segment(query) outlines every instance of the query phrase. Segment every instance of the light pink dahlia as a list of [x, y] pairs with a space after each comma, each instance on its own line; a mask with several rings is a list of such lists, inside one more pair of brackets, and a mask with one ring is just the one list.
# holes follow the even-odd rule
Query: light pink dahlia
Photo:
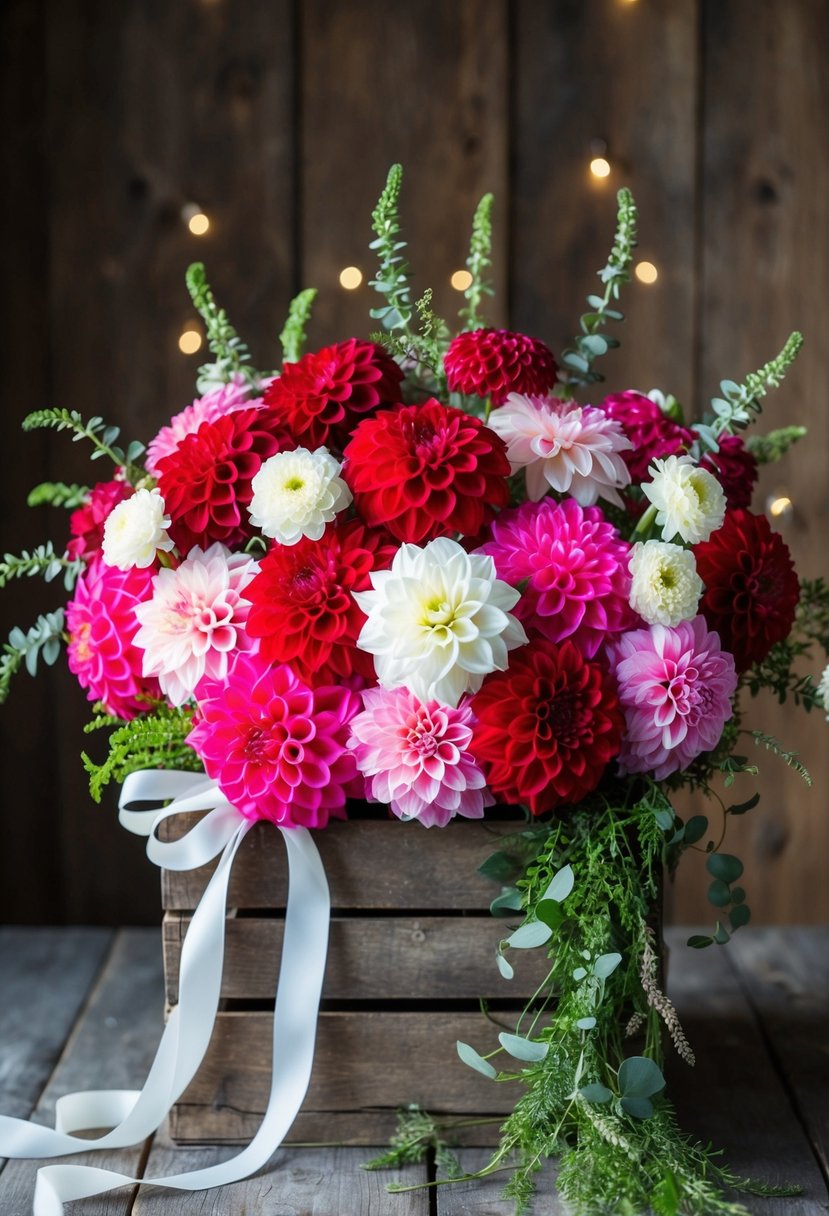
[[196, 433], [203, 422], [216, 420], [224, 415], [261, 404], [261, 399], [252, 396], [251, 387], [242, 375], [238, 374], [231, 381], [194, 400], [191, 405], [173, 417], [168, 425], [164, 426], [149, 444], [145, 456], [145, 467], [152, 476], [158, 476], [158, 465], [161, 459], [175, 451], [180, 443], [187, 435]]
[[142, 652], [135, 644], [138, 622], [135, 609], [150, 598], [154, 572], [152, 568], [135, 568], [125, 571], [107, 565], [99, 558], [95, 558], [77, 583], [74, 596], [66, 608], [66, 626], [69, 634], [68, 665], [92, 702], [101, 701], [109, 713], [128, 721], [147, 709], [149, 700], [161, 697], [158, 681], [142, 673]]
[[237, 654], [224, 680], [205, 679], [199, 688], [199, 717], [187, 740], [203, 761], [207, 774], [217, 782], [225, 796], [242, 814], [251, 819], [263, 818], [285, 827], [324, 827], [331, 816], [343, 819], [347, 790], [356, 773], [356, 761], [347, 746], [349, 723], [361, 706], [358, 695], [344, 687], [321, 687], [311, 691], [284, 663], [271, 667], [255, 653]]
[[629, 606], [631, 578], [628, 567], [629, 547], [597, 506], [582, 508], [572, 497], [560, 502], [548, 498], [502, 512], [491, 526], [491, 539], [477, 551], [493, 557], [498, 577], [515, 586], [527, 583], [513, 612], [528, 629], [556, 643], [571, 637], [586, 658], [592, 658], [606, 641], [640, 621]]
[[657, 781], [686, 768], [698, 755], [715, 747], [733, 710], [731, 699], [738, 684], [733, 657], [721, 649], [718, 633], [710, 632], [702, 615], [673, 627], [654, 625], [625, 634], [609, 648], [609, 657], [618, 683], [619, 697], [627, 720], [619, 762], [622, 773], [647, 772]]
[[161, 568], [154, 580], [152, 598], [135, 609], [140, 626], [134, 644], [143, 649], [143, 674], [158, 677], [161, 688], [173, 706], [179, 706], [192, 697], [200, 680], [206, 676], [221, 681], [226, 676], [229, 656], [235, 651], [253, 649], [257, 644], [248, 635], [245, 628], [251, 604], [242, 593], [258, 572], [258, 564], [243, 553], [233, 554], [219, 542], [204, 550], [196, 546], [176, 569]]
[[584, 406], [554, 398], [511, 393], [504, 404], [490, 414], [488, 425], [506, 442], [513, 473], [525, 468], [528, 499], [538, 502], [550, 489], [570, 495], [583, 506], [593, 505], [601, 497], [620, 506], [624, 505], [617, 489], [630, 484], [630, 474], [621, 453], [633, 447], [621, 425], [593, 406]]
[[368, 791], [373, 799], [387, 804], [401, 820], [418, 819], [425, 826], [444, 826], [456, 815], [471, 818], [482, 818], [485, 807], [493, 803], [480, 768], [468, 750], [472, 738], [474, 718], [468, 706], [453, 708], [434, 700], [423, 703], [406, 688], [385, 689], [375, 688], [363, 692], [364, 711], [352, 720], [349, 747], [353, 749], [360, 772], [367, 778]]

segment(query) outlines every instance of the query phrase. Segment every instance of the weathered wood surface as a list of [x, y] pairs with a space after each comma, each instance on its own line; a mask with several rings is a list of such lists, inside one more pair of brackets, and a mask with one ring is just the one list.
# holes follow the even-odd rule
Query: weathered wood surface
[[[454, 822], [438, 832], [390, 819], [333, 823], [314, 836], [325, 867], [334, 909], [485, 910], [500, 890], [496, 883], [476, 873], [478, 865], [500, 847], [500, 836], [521, 830], [521, 821]], [[287, 895], [287, 870], [284, 845], [271, 824], [260, 823], [249, 832], [236, 857], [230, 881], [228, 906], [258, 909], [284, 906]], [[179, 910], [195, 909], [213, 869], [213, 865], [190, 871], [162, 873], [162, 899], [164, 908]], [[173, 817], [161, 826], [166, 839], [175, 839], [198, 817], [194, 815]]]
[[[358, 999], [367, 1001], [474, 1000], [481, 996], [511, 999], [517, 1004], [531, 996], [547, 972], [546, 960], [540, 952], [528, 951], [517, 960], [515, 979], [507, 984], [499, 974], [495, 960], [497, 944], [509, 931], [509, 921], [497, 921], [488, 916], [344, 918], [332, 918], [323, 999]], [[284, 932], [283, 920], [245, 917], [227, 920], [222, 997], [233, 999], [273, 999]], [[190, 918], [167, 912], [164, 923], [164, 949], [167, 1002], [178, 1002], [178, 979], [181, 950]]]
[[[671, 1070], [672, 1093], [688, 1128], [726, 1147], [732, 1167], [769, 1179], [802, 1183], [804, 1195], [787, 1199], [745, 1198], [746, 1208], [757, 1216], [825, 1216], [829, 1208], [826, 1173], [826, 1110], [827, 1006], [829, 1002], [829, 930], [748, 930], [742, 930], [727, 949], [695, 952], [681, 946], [687, 931], [672, 931], [668, 986], [699, 1055], [695, 1071], [679, 1063]], [[426, 1191], [389, 1197], [383, 1186], [394, 1174], [367, 1174], [358, 1167], [371, 1153], [370, 1148], [293, 1148], [280, 1150], [265, 1171], [231, 1189], [186, 1196], [150, 1189], [77, 1204], [78, 1216], [182, 1216], [195, 1210], [206, 1213], [246, 1212], [247, 1216], [280, 1216], [287, 1212], [328, 1216], [342, 1212], [378, 1216], [511, 1216], [511, 1206], [500, 1199], [498, 1175], [486, 1182], [437, 1189], [433, 1207]], [[57, 1095], [75, 1088], [141, 1084], [161, 1029], [162, 986], [155, 933], [122, 932], [98, 981], [90, 977], [91, 996], [67, 1041], [63, 1056], [37, 1104], [37, 1118], [46, 1118]], [[159, 1133], [146, 1160], [136, 1151], [109, 1155], [109, 1164], [128, 1171], [137, 1167], [152, 1174], [196, 1168], [228, 1157], [231, 1148], [177, 1149]], [[11, 1161], [0, 1175], [0, 1210], [7, 1216], [25, 1216], [30, 1211], [35, 1165]], [[541, 1172], [535, 1216], [558, 1216], [563, 1210], [552, 1188], [554, 1165]], [[72, 990], [72, 976], [58, 968], [49, 987], [56, 1008]], [[65, 932], [44, 934], [43, 959], [52, 945], [56, 959], [67, 951]], [[5, 948], [0, 954], [0, 992], [9, 992], [8, 962], [20, 951]], [[479, 1166], [485, 1159], [484, 1149], [460, 1149], [463, 1166]], [[12, 1045], [25, 1052], [26, 1025], [12, 1030], [0, 1019], [0, 1034], [22, 1036]], [[408, 1168], [405, 1181], [427, 1180], [426, 1165]]]

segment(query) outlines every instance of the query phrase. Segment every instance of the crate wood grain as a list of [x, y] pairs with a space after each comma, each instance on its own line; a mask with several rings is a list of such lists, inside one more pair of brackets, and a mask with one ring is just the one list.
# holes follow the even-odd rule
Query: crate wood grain
[[[495, 1086], [460, 1063], [455, 1052], [455, 1040], [481, 1040], [480, 997], [492, 1001], [505, 1029], [513, 1030], [516, 1012], [533, 994], [547, 971], [541, 952], [528, 952], [518, 960], [515, 979], [507, 984], [496, 969], [496, 950], [510, 923], [492, 918], [488, 906], [500, 887], [477, 872], [478, 866], [523, 824], [519, 818], [452, 824], [438, 833], [378, 816], [333, 824], [315, 836], [326, 869], [334, 907], [313, 1078], [291, 1140], [374, 1144], [394, 1131], [397, 1109], [411, 1101], [442, 1113], [487, 1119], [466, 1137], [473, 1145], [491, 1143], [514, 1100], [509, 1086]], [[283, 842], [270, 824], [258, 824], [240, 847], [231, 880], [221, 996], [224, 1002], [205, 1064], [172, 1113], [170, 1134], [180, 1143], [233, 1143], [247, 1141], [255, 1131], [267, 1104], [272, 1047], [272, 1011], [283, 937], [287, 876]], [[197, 872], [163, 873], [165, 983], [168, 1008], [177, 1003], [181, 950], [194, 909], [213, 869], [206, 866]], [[195, 816], [164, 822], [168, 840], [190, 827]], [[447, 1047], [437, 1057], [434, 1043]]]

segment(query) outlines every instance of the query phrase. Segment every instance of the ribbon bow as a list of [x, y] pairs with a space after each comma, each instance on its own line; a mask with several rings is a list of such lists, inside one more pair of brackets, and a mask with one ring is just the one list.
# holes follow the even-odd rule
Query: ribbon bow
[[[126, 777], [119, 801], [119, 820], [128, 830], [147, 837], [147, 855], [157, 866], [180, 871], [198, 868], [222, 854], [190, 923], [181, 954], [178, 1005], [172, 1010], [142, 1091], [93, 1091], [70, 1094], [57, 1101], [54, 1128], [0, 1115], [0, 1157], [41, 1158], [137, 1145], [157, 1130], [198, 1070], [210, 1042], [219, 1001], [224, 957], [224, 932], [228, 884], [236, 852], [253, 823], [228, 802], [215, 782], [183, 772], [141, 771]], [[318, 1011], [327, 952], [330, 911], [329, 891], [319, 852], [306, 828], [279, 828], [286, 845], [289, 869], [289, 889], [273, 1027], [273, 1056], [270, 1094], [262, 1123], [250, 1144], [231, 1160], [184, 1174], [139, 1178], [88, 1166], [61, 1164], [45, 1166], [38, 1171], [32, 1216], [63, 1216], [65, 1203], [126, 1185], [145, 1184], [190, 1191], [215, 1187], [241, 1180], [263, 1167], [285, 1138], [303, 1102], [311, 1076]], [[185, 812], [207, 809], [208, 813], [181, 839], [165, 843], [155, 834], [162, 820]], [[106, 1127], [114, 1129], [96, 1140], [76, 1136], [77, 1131]], [[151, 802], [155, 809], [137, 809]]]

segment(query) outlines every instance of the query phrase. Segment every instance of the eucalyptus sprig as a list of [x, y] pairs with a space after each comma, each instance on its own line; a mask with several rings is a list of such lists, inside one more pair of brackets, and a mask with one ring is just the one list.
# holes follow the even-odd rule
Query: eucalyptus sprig
[[35, 676], [40, 658], [47, 665], [53, 665], [58, 658], [63, 637], [65, 611], [61, 608], [51, 613], [39, 616], [35, 624], [26, 632], [17, 627], [13, 628], [0, 656], [0, 704], [5, 702], [9, 693], [11, 680], [24, 664], [30, 675]]
[[494, 296], [494, 289], [487, 275], [487, 271], [491, 268], [492, 230], [491, 216], [494, 199], [492, 193], [487, 193], [480, 200], [473, 217], [469, 254], [465, 262], [471, 276], [471, 284], [463, 291], [468, 304], [466, 308], [460, 310], [459, 315], [466, 330], [473, 330], [483, 325], [484, 320], [480, 312], [484, 296]]
[[605, 378], [593, 369], [594, 360], [619, 344], [617, 339], [598, 333], [610, 321], [621, 321], [624, 313], [610, 307], [612, 301], [618, 300], [622, 286], [630, 281], [630, 268], [636, 243], [637, 225], [637, 209], [630, 189], [622, 188], [617, 193], [617, 221], [613, 244], [607, 263], [597, 274], [605, 286], [604, 295], [589, 295], [586, 300], [591, 310], [580, 318], [580, 333], [573, 339], [573, 344], [562, 352], [561, 361], [566, 373], [566, 386], [582, 386], [600, 381]]
[[116, 467], [123, 468], [129, 481], [134, 484], [145, 475], [143, 468], [137, 463], [145, 449], [143, 443], [132, 441], [125, 450], [117, 444], [120, 434], [120, 427], [107, 425], [102, 418], [95, 416], [86, 421], [78, 411], [61, 408], [47, 408], [30, 413], [22, 422], [23, 431], [48, 428], [60, 431], [69, 430], [73, 431], [73, 442], [88, 441], [93, 447], [91, 459], [109, 458]]
[[32, 488], [27, 498], [28, 507], [50, 506], [73, 510], [83, 505], [89, 496], [89, 488], [78, 484], [68, 484], [61, 482], [43, 482]]
[[208, 346], [216, 357], [217, 362], [200, 367], [198, 386], [201, 391], [217, 382], [229, 382], [234, 375], [241, 374], [251, 385], [259, 379], [251, 365], [251, 357], [247, 345], [243, 342], [229, 320], [226, 311], [218, 306], [206, 276], [205, 266], [201, 263], [192, 263], [186, 271], [186, 284], [194, 306], [204, 321]]
[[65, 555], [60, 555], [54, 550], [53, 543], [49, 541], [30, 552], [24, 550], [19, 556], [7, 552], [0, 561], [0, 590], [10, 581], [24, 577], [42, 576], [46, 582], [51, 582], [63, 571], [65, 589], [69, 592], [73, 589], [77, 578], [84, 568], [83, 561], [70, 558]]
[[380, 263], [376, 277], [368, 282], [387, 301], [385, 305], [370, 310], [370, 317], [380, 320], [385, 330], [398, 330], [410, 335], [413, 310], [409, 281], [413, 272], [402, 253], [407, 243], [400, 238], [399, 198], [402, 182], [402, 166], [394, 163], [389, 170], [385, 186], [372, 213], [372, 228], [377, 238], [370, 243], [369, 248], [378, 252]]
[[283, 353], [283, 363], [295, 363], [301, 358], [306, 338], [306, 328], [312, 312], [312, 307], [318, 293], [316, 288], [310, 288], [302, 291], [291, 301], [287, 318], [279, 337]]
[[749, 374], [741, 385], [729, 380], [721, 381], [720, 388], [722, 395], [712, 400], [714, 420], [708, 425], [697, 424], [694, 428], [707, 445], [715, 447], [717, 438], [724, 434], [733, 434], [749, 425], [762, 411], [762, 401], [769, 392], [781, 384], [789, 368], [801, 350], [804, 341], [801, 333], [794, 331], [789, 337], [780, 353], [757, 371]]

